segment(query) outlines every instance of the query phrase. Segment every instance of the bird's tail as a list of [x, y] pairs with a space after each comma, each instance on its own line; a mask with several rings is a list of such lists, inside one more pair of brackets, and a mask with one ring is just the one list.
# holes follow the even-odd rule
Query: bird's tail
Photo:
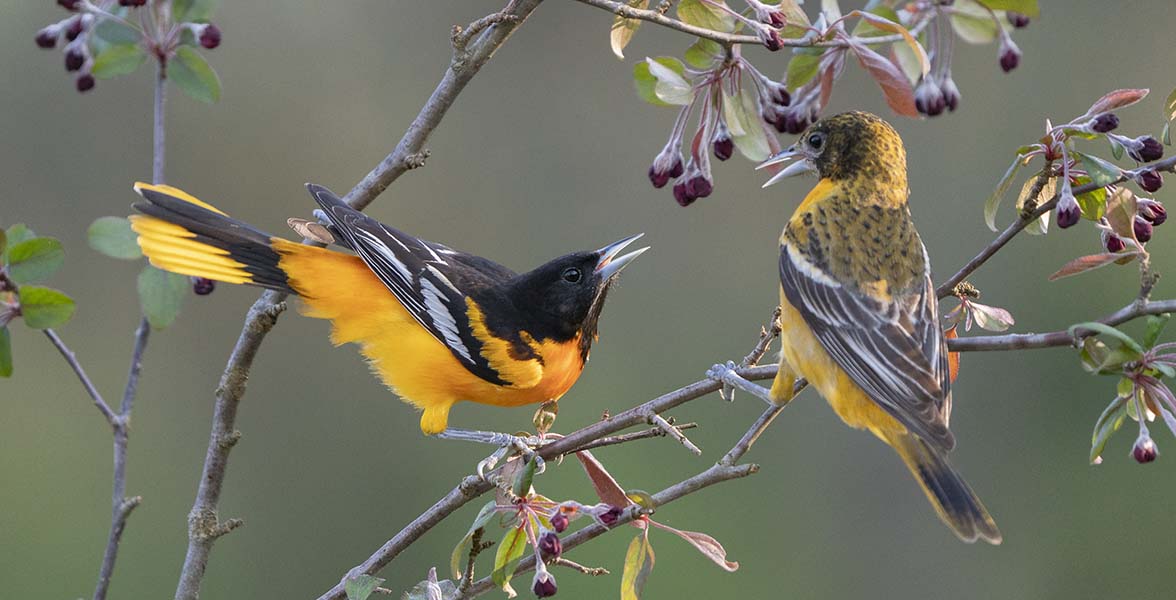
[[1000, 544], [1002, 537], [993, 519], [981, 501], [962, 477], [950, 464], [942, 452], [931, 447], [915, 436], [906, 434], [888, 436], [888, 442], [893, 446], [917, 480], [939, 516], [964, 542], [971, 543], [979, 539], [995, 545]]
[[289, 293], [298, 293], [291, 285], [287, 272], [279, 264], [284, 254], [301, 245], [272, 236], [229, 216], [221, 211], [181, 190], [170, 186], [136, 183], [134, 189], [146, 200], [133, 205], [140, 214], [130, 216], [132, 228], [138, 235], [138, 244], [152, 265], [171, 272], [232, 283], [253, 285]]

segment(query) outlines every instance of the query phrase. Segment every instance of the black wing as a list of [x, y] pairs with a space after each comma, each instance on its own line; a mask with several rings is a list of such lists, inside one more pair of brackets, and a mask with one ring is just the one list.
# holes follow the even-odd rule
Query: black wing
[[[510, 385], [482, 354], [482, 341], [473, 335], [466, 304], [467, 288], [487, 285], [495, 278], [512, 277], [514, 272], [491, 261], [456, 251], [443, 245], [425, 241], [383, 224], [349, 207], [329, 190], [321, 186], [308, 184], [308, 189], [321, 207], [336, 238], [357, 254], [422, 327], [446, 347], [470, 371], [482, 379], [498, 385]], [[455, 265], [470, 267], [457, 272]]]
[[920, 291], [884, 301], [850, 289], [819, 272], [788, 244], [781, 247], [780, 276], [786, 298], [798, 310], [813, 333], [834, 360], [869, 397], [916, 435], [935, 447], [947, 450], [954, 446], [954, 439], [947, 427], [950, 408], [950, 383], [945, 340], [938, 324], [936, 296], [928, 273]]

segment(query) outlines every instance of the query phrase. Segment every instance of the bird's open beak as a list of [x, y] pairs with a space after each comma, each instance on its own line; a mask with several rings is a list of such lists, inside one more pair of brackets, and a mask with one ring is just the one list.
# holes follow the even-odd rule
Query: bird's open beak
[[623, 239], [608, 245], [595, 252], [599, 257], [595, 270], [602, 280], [606, 280], [617, 273], [638, 256], [650, 248], [644, 247], [619, 257], [617, 255], [627, 246], [645, 234], [641, 233]]
[[789, 160], [797, 160], [781, 170], [768, 180], [762, 187], [767, 187], [783, 179], [804, 173], [816, 171], [816, 166], [806, 157], [794, 145], [772, 156], [757, 166], [756, 170], [783, 163]]

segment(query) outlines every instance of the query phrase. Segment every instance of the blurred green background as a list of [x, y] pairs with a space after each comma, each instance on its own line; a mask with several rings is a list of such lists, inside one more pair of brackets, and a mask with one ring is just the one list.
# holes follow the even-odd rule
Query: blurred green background
[[[952, 423], [960, 444], [953, 459], [986, 502], [1006, 537], [1003, 547], [962, 545], [942, 526], [895, 456], [871, 436], [845, 428], [811, 391], [790, 407], [746, 458], [764, 466], [755, 477], [711, 488], [658, 511], [658, 520], [718, 537], [742, 569], [724, 574], [674, 537], [654, 531], [657, 562], [646, 597], [931, 598], [1171, 598], [1176, 552], [1176, 453], [1141, 467], [1126, 456], [1135, 433], [1131, 423], [1110, 442], [1101, 467], [1087, 465], [1091, 425], [1113, 393], [1114, 381], [1085, 375], [1071, 350], [964, 355]], [[370, 209], [371, 215], [410, 232], [498, 259], [518, 269], [643, 230], [653, 248], [628, 270], [609, 302], [591, 366], [562, 403], [557, 430], [568, 431], [695, 380], [714, 362], [745, 355], [775, 301], [776, 237], [810, 180], [759, 190], [764, 177], [740, 158], [716, 166], [716, 194], [685, 210], [647, 183], [646, 168], [668, 133], [674, 112], [638, 102], [629, 83], [632, 63], [646, 55], [680, 54], [690, 40], [647, 25], [619, 63], [607, 48], [610, 15], [570, 0], [546, 2], [480, 73], [431, 139], [428, 165], [398, 180]], [[340, 3], [227, 2], [215, 15], [226, 41], [207, 55], [225, 83], [222, 103], [203, 106], [173, 91], [169, 108], [167, 180], [260, 227], [284, 234], [286, 216], [309, 216], [308, 180], [345, 192], [392, 148], [450, 61], [449, 29], [498, 9], [502, 2], [366, 2]], [[203, 590], [204, 598], [314, 598], [469, 472], [487, 448], [422, 438], [415, 413], [380, 386], [352, 348], [332, 349], [325, 324], [290, 312], [268, 338], [256, 363], [237, 426], [245, 434], [232, 456], [221, 516], [245, 518], [246, 526], [216, 544]], [[954, 71], [964, 99], [957, 113], [923, 122], [890, 116], [878, 90], [851, 60], [827, 112], [858, 108], [888, 115], [907, 141], [914, 216], [942, 278], [993, 237], [981, 221], [981, 205], [1017, 146], [1039, 137], [1045, 117], [1069, 119], [1110, 88], [1152, 87], [1152, 97], [1120, 113], [1125, 134], [1159, 133], [1162, 98], [1176, 82], [1172, 2], [1046, 2], [1043, 16], [1015, 38], [1026, 55], [1016, 72], [1001, 74], [995, 46], [959, 47]], [[95, 217], [128, 212], [131, 181], [150, 178], [150, 78], [146, 69], [79, 96], [61, 69], [61, 53], [37, 50], [32, 35], [63, 13], [45, 0], [10, 4], [0, 22], [0, 70], [5, 82], [0, 120], [0, 222], [24, 222], [66, 244], [68, 266], [51, 281], [80, 301], [75, 319], [60, 331], [109, 399], [120, 396], [138, 309], [133, 282], [139, 265], [105, 258], [86, 247], [85, 229]], [[75, 379], [42, 334], [15, 326], [16, 376], [0, 383], [0, 576], [6, 597], [72, 598], [91, 594], [109, 523], [110, 434]], [[145, 496], [126, 530], [112, 589], [112, 598], [171, 597], [186, 545], [186, 521], [206, 447], [214, 387], [255, 290], [222, 285], [211, 297], [190, 297], [177, 324], [152, 336], [134, 417], [127, 492]], [[1136, 270], [1122, 267], [1049, 284], [1044, 278], [1068, 259], [1099, 249], [1095, 229], [1085, 223], [1049, 238], [1022, 236], [974, 277], [986, 302], [1011, 309], [1019, 332], [1054, 329], [1119, 308], [1135, 294]], [[732, 405], [712, 395], [672, 414], [703, 425], [690, 435], [706, 452], [700, 459], [667, 441], [649, 441], [598, 452], [624, 486], [654, 491], [703, 469], [722, 454], [762, 409], [745, 394]], [[441, 567], [481, 503], [474, 503], [430, 533], [381, 574], [395, 590], [407, 589], [435, 565]], [[597, 579], [557, 570], [562, 598], [614, 597], [629, 531], [618, 532], [573, 552], [572, 559], [614, 571]], [[461, 406], [452, 415], [452, 425], [514, 431], [529, 426], [531, 411]], [[578, 465], [572, 460], [542, 476], [541, 491], [554, 498], [593, 498]], [[1161, 272], [1174, 268], [1171, 226], [1160, 228], [1151, 246]], [[748, 52], [766, 73], [783, 74], [788, 53]], [[1162, 452], [1176, 445], [1159, 425], [1152, 429]], [[1159, 298], [1176, 293], [1170, 276], [1156, 288]]]

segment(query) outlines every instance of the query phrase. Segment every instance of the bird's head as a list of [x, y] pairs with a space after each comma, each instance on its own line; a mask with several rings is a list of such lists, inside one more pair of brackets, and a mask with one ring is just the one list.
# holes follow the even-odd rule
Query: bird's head
[[595, 251], [583, 251], [562, 256], [516, 278], [512, 286], [513, 293], [526, 298], [526, 305], [536, 307], [539, 314], [528, 315], [542, 328], [529, 333], [538, 338], [552, 338], [558, 341], [570, 340], [579, 335], [584, 342], [590, 344], [596, 333], [597, 323], [608, 290], [620, 271], [649, 248], [644, 247], [620, 256], [623, 249], [644, 234], [637, 234], [605, 246]]
[[863, 112], [846, 112], [819, 120], [804, 131], [794, 145], [760, 163], [757, 169], [794, 160], [765, 183], [764, 188], [787, 177], [815, 171], [822, 178], [837, 181], [869, 180], [874, 185], [906, 189], [906, 155], [901, 138], [893, 127], [876, 115]]

